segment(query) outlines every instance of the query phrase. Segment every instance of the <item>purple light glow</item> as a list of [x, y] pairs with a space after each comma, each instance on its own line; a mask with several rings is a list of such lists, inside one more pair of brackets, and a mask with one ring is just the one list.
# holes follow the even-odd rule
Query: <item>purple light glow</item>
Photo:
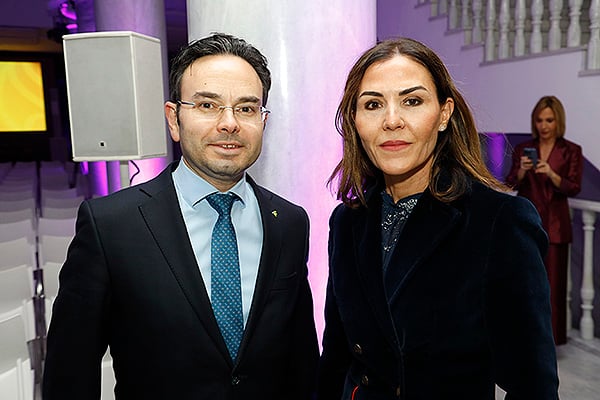
[[96, 162], [88, 162], [90, 181], [92, 195], [104, 196], [108, 194], [108, 184], [107, 175], [106, 162], [102, 161]]
[[76, 20], [77, 16], [75, 12], [71, 7], [70, 9], [68, 2], [65, 2], [60, 5], [60, 13], [65, 17], [71, 20]]
[[505, 148], [506, 140], [504, 133], [497, 133], [489, 132], [484, 135], [487, 136], [487, 145], [488, 167], [493, 175], [498, 179], [502, 181], [504, 179], [503, 175], [503, 171], [506, 146]]
[[[140, 170], [140, 172], [136, 175], [130, 185], [134, 185], [145, 182], [153, 178], [159, 174], [166, 166], [168, 162], [166, 158], [153, 158], [151, 159], [135, 160], [135, 164], [137, 165]], [[137, 170], [130, 162], [129, 170], [130, 168], [130, 179]]]

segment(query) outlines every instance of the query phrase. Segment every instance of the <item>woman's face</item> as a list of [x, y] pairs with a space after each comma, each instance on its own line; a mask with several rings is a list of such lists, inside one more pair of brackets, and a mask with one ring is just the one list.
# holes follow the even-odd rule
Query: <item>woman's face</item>
[[388, 187], [400, 183], [404, 191], [415, 193], [422, 191], [427, 187], [433, 162], [433, 153], [439, 134], [443, 135], [453, 110], [454, 104], [452, 99], [446, 99], [440, 107], [435, 85], [429, 72], [425, 67], [409, 58], [398, 54], [390, 59], [372, 64], [366, 71], [360, 85], [356, 109], [355, 123], [363, 146], [373, 164], [383, 172]]
[[552, 109], [547, 107], [540, 111], [535, 119], [535, 123], [538, 134], [540, 140], [551, 140], [556, 139], [557, 135], [557, 124], [556, 119], [554, 113]]

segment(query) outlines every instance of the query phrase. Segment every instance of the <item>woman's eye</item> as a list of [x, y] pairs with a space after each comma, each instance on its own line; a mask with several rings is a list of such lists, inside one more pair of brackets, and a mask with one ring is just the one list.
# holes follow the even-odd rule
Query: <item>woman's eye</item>
[[409, 98], [405, 100], [404, 99], [404, 104], [408, 106], [417, 106], [421, 104], [422, 102], [420, 99], [416, 98]]
[[379, 102], [375, 101], [367, 101], [364, 106], [365, 109], [368, 110], [375, 110], [381, 108], [381, 104]]

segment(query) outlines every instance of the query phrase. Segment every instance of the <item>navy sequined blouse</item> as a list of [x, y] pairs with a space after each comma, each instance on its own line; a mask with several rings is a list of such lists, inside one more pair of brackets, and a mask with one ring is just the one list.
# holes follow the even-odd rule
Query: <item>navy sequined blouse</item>
[[387, 270], [390, 257], [394, 250], [399, 236], [406, 222], [422, 193], [418, 193], [401, 199], [394, 203], [393, 199], [385, 190], [381, 192], [382, 200], [382, 221], [381, 219], [383, 269], [384, 273]]

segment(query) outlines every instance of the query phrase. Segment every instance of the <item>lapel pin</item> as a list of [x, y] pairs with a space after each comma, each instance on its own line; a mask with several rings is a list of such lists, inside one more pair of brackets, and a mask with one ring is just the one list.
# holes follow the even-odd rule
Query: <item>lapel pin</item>
[[273, 210], [272, 213], [272, 214], [274, 217], [278, 217], [278, 213], [277, 210]]

